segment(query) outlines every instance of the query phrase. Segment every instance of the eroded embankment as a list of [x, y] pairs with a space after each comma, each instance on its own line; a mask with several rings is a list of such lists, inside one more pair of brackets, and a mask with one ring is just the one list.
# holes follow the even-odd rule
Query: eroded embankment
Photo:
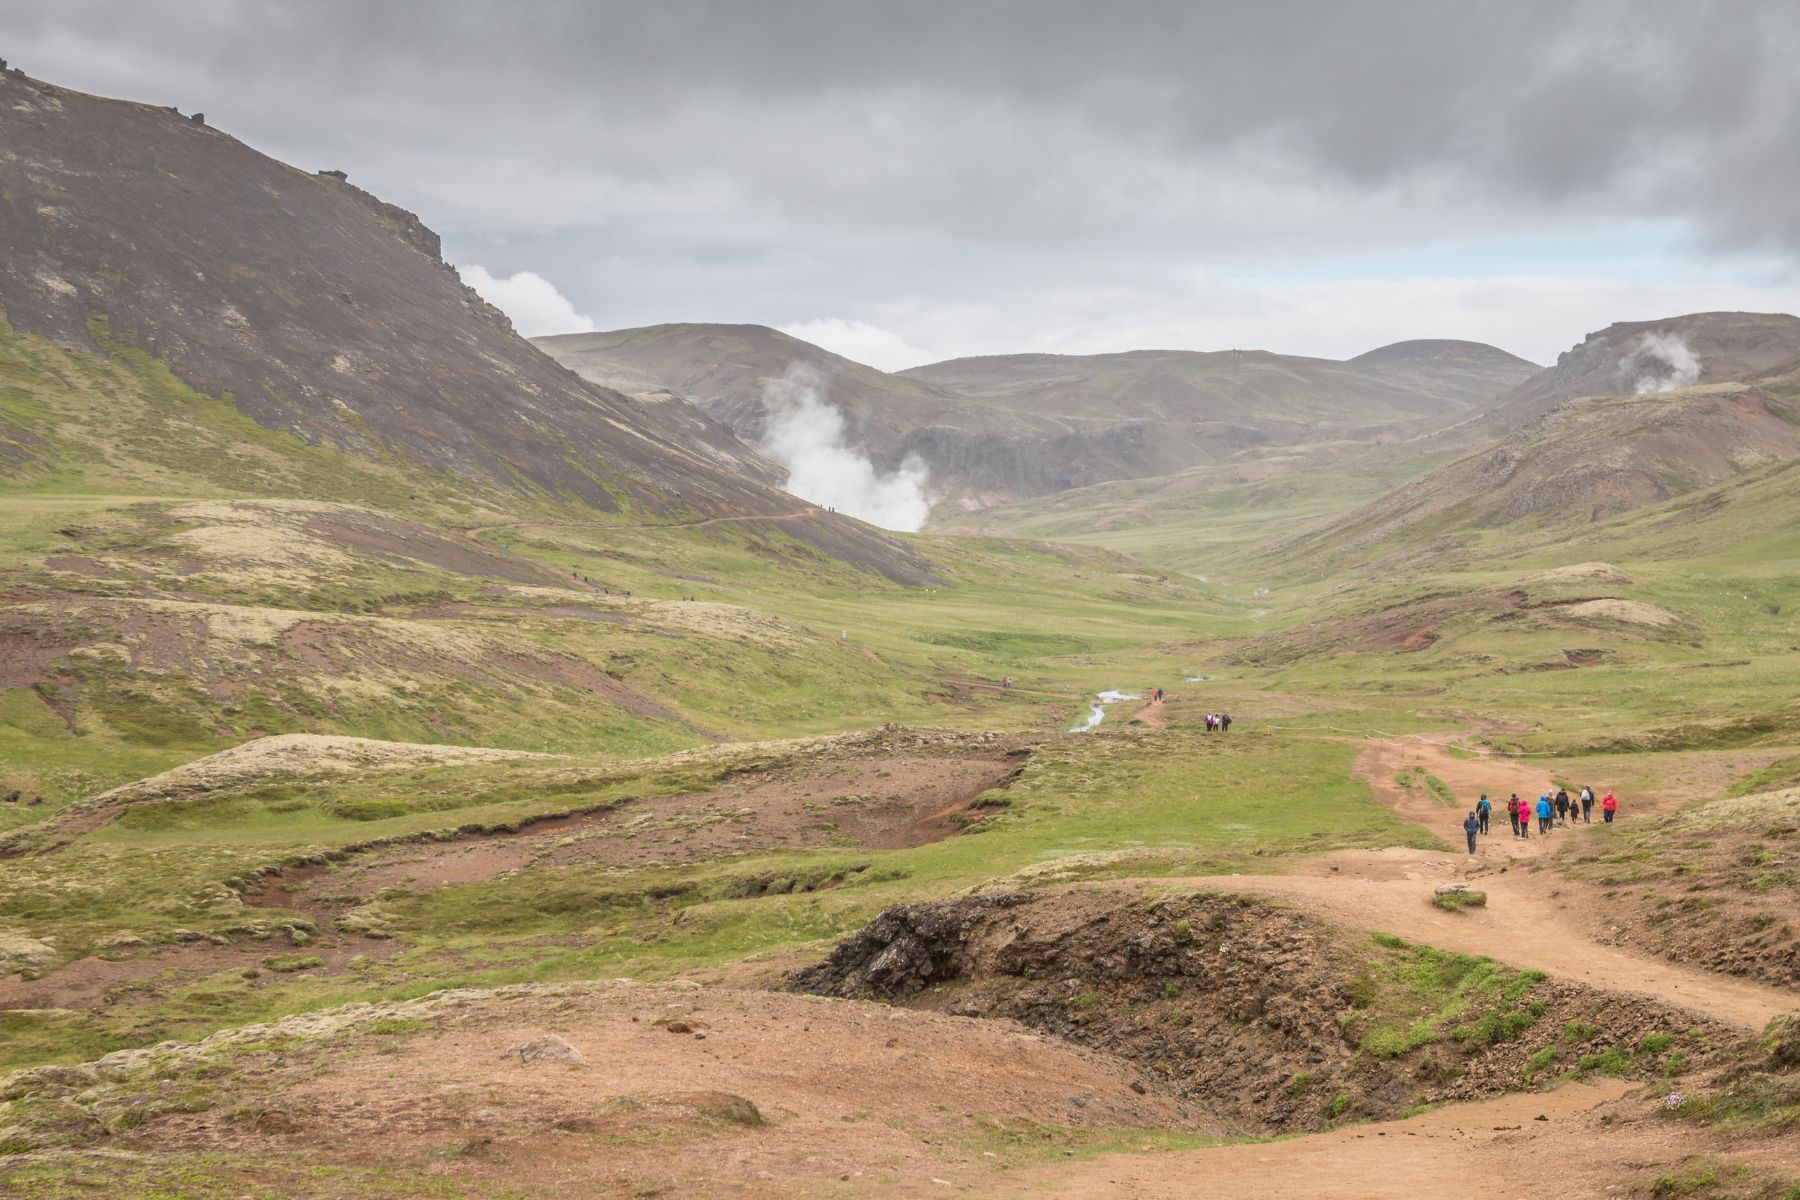
[[1618, 997], [1467, 955], [1451, 954], [1381, 936], [1366, 941], [1269, 902], [1227, 895], [1125, 896], [1109, 890], [1005, 894], [890, 907], [818, 965], [793, 975], [790, 989], [825, 995], [880, 998], [972, 1017], [1005, 1017], [1144, 1067], [1172, 1092], [1257, 1131], [1316, 1130], [1343, 1119], [1391, 1117], [1419, 1105], [1545, 1086], [1572, 1073], [1642, 1076], [1679, 1073], [1708, 1061], [1736, 1036], [1727, 1028], [1644, 999]]

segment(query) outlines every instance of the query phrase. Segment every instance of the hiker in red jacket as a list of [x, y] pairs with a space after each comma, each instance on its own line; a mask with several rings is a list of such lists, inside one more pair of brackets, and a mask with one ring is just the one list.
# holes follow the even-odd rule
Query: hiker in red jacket
[[1618, 800], [1610, 788], [1603, 798], [1601, 804], [1604, 822], [1611, 823], [1618, 808]]

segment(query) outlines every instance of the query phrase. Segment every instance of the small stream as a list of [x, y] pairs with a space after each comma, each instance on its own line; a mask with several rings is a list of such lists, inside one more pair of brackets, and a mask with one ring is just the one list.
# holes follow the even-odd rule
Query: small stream
[[1097, 728], [1104, 720], [1107, 706], [1121, 701], [1142, 699], [1139, 694], [1123, 692], [1109, 689], [1098, 693], [1090, 706], [1088, 717], [1068, 728], [1069, 733], [1089, 732]]

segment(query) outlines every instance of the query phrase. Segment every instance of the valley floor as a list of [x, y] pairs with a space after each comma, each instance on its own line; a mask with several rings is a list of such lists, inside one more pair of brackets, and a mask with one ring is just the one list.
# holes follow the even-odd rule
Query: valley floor
[[[1088, 738], [907, 737], [778, 754], [698, 789], [677, 786], [512, 828], [380, 845], [283, 870], [243, 899], [307, 915], [318, 934], [286, 953], [317, 992], [279, 994], [287, 967], [266, 943], [222, 937], [152, 953], [92, 956], [6, 984], [0, 1000], [14, 1022], [90, 1010], [119, 1032], [121, 1013], [194, 994], [238, 971], [288, 1011], [351, 995], [332, 983], [449, 953], [466, 975], [484, 954], [497, 965], [571, 953], [565, 982], [535, 982], [384, 998], [225, 1030], [202, 1042], [122, 1050], [94, 1064], [30, 1068], [11, 1077], [0, 1194], [290, 1195], [907, 1196], [946, 1193], [1129, 1197], [1769, 1195], [1800, 1177], [1800, 1150], [1757, 1131], [1676, 1119], [1660, 1110], [1663, 1091], [1702, 1088], [1769, 1019], [1800, 1006], [1794, 989], [1672, 962], [1610, 912], [1644, 905], [1570, 869], [1619, 849], [1628, 826], [1578, 826], [1516, 841], [1500, 818], [1474, 858], [1441, 848], [1474, 793], [1535, 795], [1559, 767], [1480, 753], [1441, 737], [1310, 743], [1371, 790], [1366, 818], [1353, 791], [1320, 791], [1299, 771], [1268, 805], [1206, 814], [1212, 793], [1181, 796], [1167, 814], [1152, 801], [1176, 775], [1138, 775], [1148, 763], [1249, 786], [1272, 750], [1292, 770], [1297, 746], [1271, 734], [1198, 735], [1177, 701], [1143, 707], [1124, 731]], [[1696, 1076], [1591, 1026], [1544, 1044], [1552, 1068], [1526, 1089], [1391, 1119], [1400, 1102], [1368, 1093], [1336, 1124], [1287, 1104], [1295, 1136], [1280, 1138], [1209, 1105], [1120, 1048], [1133, 1034], [1082, 1042], [1089, 994], [1059, 1004], [1054, 1018], [954, 1015], [977, 999], [958, 982], [883, 1003], [766, 991], [885, 901], [978, 881], [1078, 902], [1064, 921], [1227, 893], [1296, 913], [1317, 938], [1364, 930], [1426, 963], [1495, 961], [1567, 985], [1554, 1005], [1598, 1003], [1663, 1023], [1707, 1066]], [[592, 979], [605, 965], [579, 956], [596, 935], [653, 946], [687, 937], [678, 899], [627, 916], [541, 924], [557, 900], [531, 881], [627, 879], [633, 871], [740, 862], [722, 894], [771, 895], [787, 933], [762, 933], [701, 964], [709, 933], [667, 961], [681, 977], [659, 984]], [[1082, 780], [1127, 806], [1148, 844], [1092, 843], [1062, 827], [1049, 857], [1002, 821], [981, 838], [960, 834], [996, 817], [1025, 822], [1045, 781], [1059, 797]], [[759, 856], [843, 851], [912, 856], [892, 894], [836, 873], [819, 890], [752, 869]], [[523, 903], [539, 913], [524, 942], [432, 940], [411, 905], [432, 906], [438, 928], [482, 929], [480, 908]], [[1689, 795], [1676, 788], [1632, 793], [1633, 832], [1667, 821]], [[1430, 904], [1435, 887], [1454, 882], [1486, 892], [1486, 905], [1449, 912]], [[1283, 823], [1325, 814], [1340, 825], [1314, 853]], [[1167, 983], [1126, 1029], [1181, 1011]], [[372, 897], [392, 910], [373, 937], [354, 932]], [[1355, 1073], [1360, 1057], [1337, 1048], [1334, 1069]], [[1259, 822], [1248, 842], [1231, 843], [1239, 819]], [[652, 959], [606, 959], [639, 974]], [[1172, 827], [1186, 847], [1153, 836]]]

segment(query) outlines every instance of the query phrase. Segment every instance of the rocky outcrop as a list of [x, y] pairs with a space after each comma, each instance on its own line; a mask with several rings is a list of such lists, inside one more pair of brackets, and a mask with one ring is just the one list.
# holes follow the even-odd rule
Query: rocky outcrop
[[[1316, 921], [1262, 901], [1213, 893], [1149, 899], [1123, 891], [1001, 893], [888, 908], [819, 963], [789, 977], [789, 989], [838, 997], [869, 997], [976, 1018], [1005, 1018], [1131, 1062], [1179, 1096], [1255, 1130], [1284, 1131], [1318, 1128], [1343, 1118], [1389, 1117], [1417, 1104], [1472, 1098], [1549, 1082], [1574, 1069], [1653, 1074], [1670, 1061], [1696, 1063], [1734, 1040], [1728, 1032], [1643, 1000], [1620, 998], [1399, 942], [1346, 940]], [[1441, 1017], [1432, 1017], [1406, 980], [1436, 977], [1445, 992]], [[1664, 1039], [1644, 1041], [1644, 1033], [1670, 1030]], [[1710, 1036], [1674, 1042], [1698, 1028]]]

